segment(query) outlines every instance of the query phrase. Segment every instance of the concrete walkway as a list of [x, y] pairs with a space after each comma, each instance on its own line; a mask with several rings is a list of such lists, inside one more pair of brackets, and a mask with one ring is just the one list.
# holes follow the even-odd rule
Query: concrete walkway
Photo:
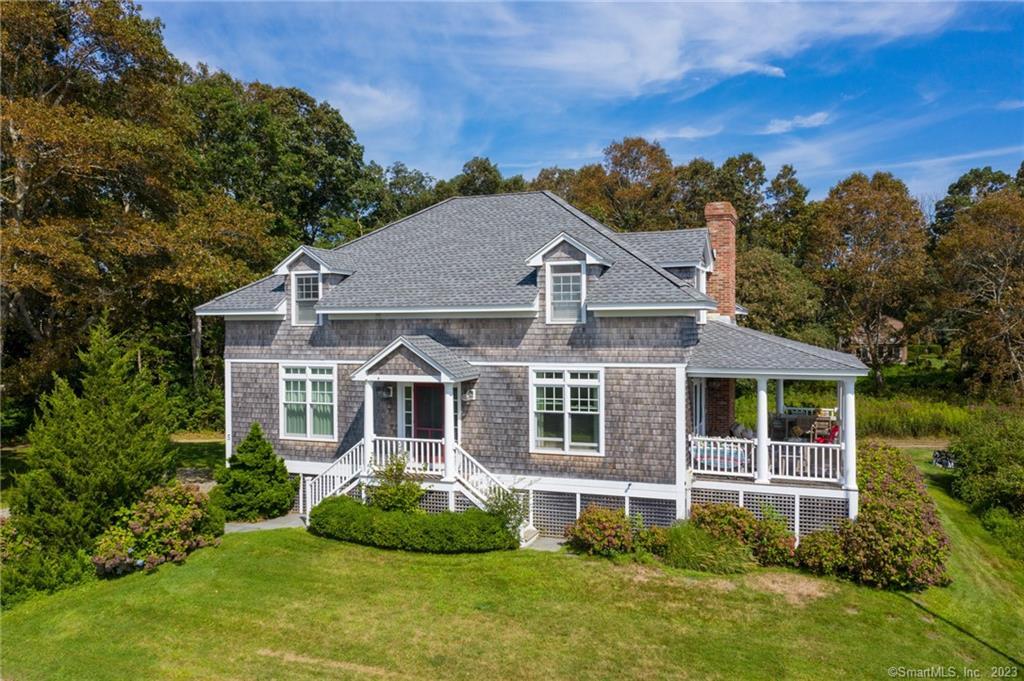
[[549, 552], [560, 552], [565, 540], [551, 537], [537, 537], [529, 546], [525, 547], [525, 550], [533, 550]]
[[290, 513], [286, 515], [276, 518], [251, 523], [245, 522], [229, 522], [225, 524], [225, 533], [247, 532], [278, 529], [285, 528], [303, 528], [304, 525], [298, 513]]

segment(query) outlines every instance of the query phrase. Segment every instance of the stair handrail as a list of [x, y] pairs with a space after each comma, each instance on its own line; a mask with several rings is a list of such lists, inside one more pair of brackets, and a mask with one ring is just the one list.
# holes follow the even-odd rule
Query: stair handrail
[[360, 440], [334, 461], [317, 476], [304, 481], [304, 493], [300, 497], [300, 513], [308, 514], [313, 508], [326, 498], [343, 492], [344, 487], [363, 474], [366, 466], [364, 441]]

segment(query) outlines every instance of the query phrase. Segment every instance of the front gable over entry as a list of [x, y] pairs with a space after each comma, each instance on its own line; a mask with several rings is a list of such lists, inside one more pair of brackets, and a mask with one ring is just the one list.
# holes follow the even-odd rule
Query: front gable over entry
[[387, 346], [354, 372], [353, 380], [432, 382], [459, 382], [478, 378], [479, 371], [451, 349], [426, 336], [401, 336]]

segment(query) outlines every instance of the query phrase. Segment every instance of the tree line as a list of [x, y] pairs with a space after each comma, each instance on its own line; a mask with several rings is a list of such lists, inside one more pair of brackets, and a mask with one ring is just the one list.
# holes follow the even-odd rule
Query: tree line
[[855, 335], [866, 340], [873, 365], [879, 366], [885, 316], [902, 318], [911, 332], [949, 331], [965, 349], [965, 371], [979, 388], [1024, 391], [1024, 314], [1021, 291], [1024, 251], [1024, 164], [1015, 177], [988, 168], [974, 169], [952, 184], [929, 221], [900, 179], [886, 173], [850, 175], [819, 201], [811, 201], [793, 166], [785, 165], [769, 180], [763, 162], [748, 152], [716, 164], [700, 157], [677, 165], [659, 143], [632, 136], [608, 145], [601, 162], [574, 168], [544, 168], [533, 180], [504, 175], [491, 159], [472, 158], [455, 177], [440, 179], [397, 162], [385, 167], [364, 158], [364, 150], [340, 111], [298, 89], [241, 81], [226, 73], [182, 64], [165, 48], [159, 20], [144, 18], [131, 0], [67, 0], [60, 2], [8, 4], [0, 40], [4, 68], [0, 74], [0, 198], [3, 207], [2, 294], [3, 414], [7, 427], [29, 415], [55, 375], [76, 371], [76, 349], [102, 314], [171, 387], [184, 421], [197, 426], [218, 418], [221, 324], [201, 325], [191, 312], [195, 305], [258, 278], [297, 244], [336, 245], [451, 196], [546, 189], [624, 232], [702, 226], [705, 202], [730, 200], [739, 212], [740, 301], [750, 309], [749, 326], [833, 346]]

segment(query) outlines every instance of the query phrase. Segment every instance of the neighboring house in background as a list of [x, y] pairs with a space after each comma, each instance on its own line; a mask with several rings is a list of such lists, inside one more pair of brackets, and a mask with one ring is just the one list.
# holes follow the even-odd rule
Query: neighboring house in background
[[[880, 353], [883, 364], [907, 364], [908, 350], [907, 341], [904, 331], [904, 322], [888, 316], [883, 316], [879, 332], [880, 336]], [[842, 347], [866, 363], [870, 359], [865, 336], [861, 331], [853, 335]]]
[[[779, 511], [799, 534], [828, 526], [857, 512], [854, 380], [867, 370], [856, 357], [739, 327], [735, 323], [735, 210], [726, 202], [706, 206], [707, 229], [638, 233], [617, 233], [548, 192], [451, 198], [332, 250], [300, 246], [267, 277], [196, 308], [197, 314], [225, 318], [226, 450], [258, 420], [292, 473], [303, 476], [299, 503], [304, 512], [328, 495], [353, 492], [387, 456], [401, 454], [426, 478], [428, 510], [480, 506], [501, 486], [527, 492], [532, 526], [555, 536], [589, 503], [622, 508], [656, 525], [687, 516], [691, 503], [728, 502], [747, 506], [759, 515], [765, 503]], [[836, 430], [826, 442], [794, 431], [770, 440], [769, 383], [774, 385], [775, 411], [785, 414], [784, 380], [831, 380], [837, 384]], [[753, 434], [736, 428], [734, 414], [735, 379], [757, 379], [759, 421]]]

